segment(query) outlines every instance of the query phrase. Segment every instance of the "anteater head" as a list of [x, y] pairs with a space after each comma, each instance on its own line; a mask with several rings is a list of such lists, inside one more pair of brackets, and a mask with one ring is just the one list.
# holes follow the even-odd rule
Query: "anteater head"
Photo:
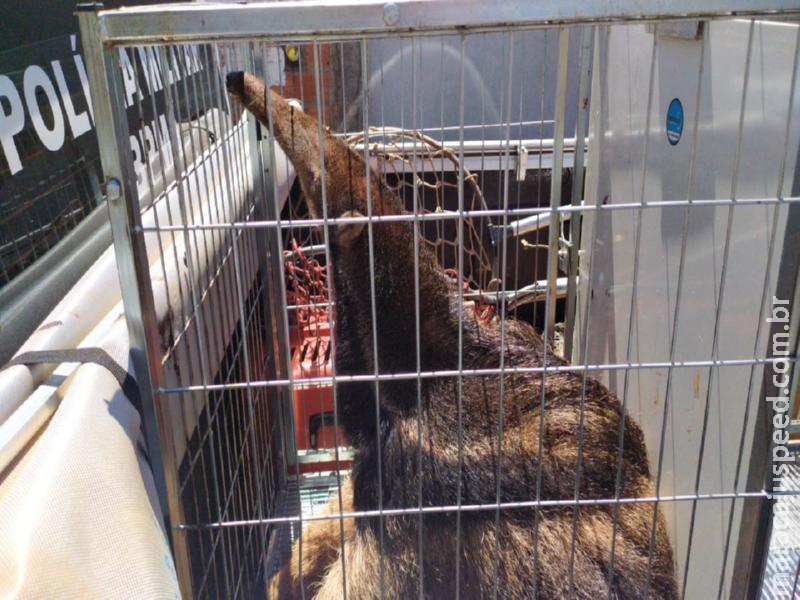
[[243, 98], [245, 89], [245, 73], [242, 71], [234, 71], [228, 73], [226, 76], [226, 88], [229, 93], [238, 99]]

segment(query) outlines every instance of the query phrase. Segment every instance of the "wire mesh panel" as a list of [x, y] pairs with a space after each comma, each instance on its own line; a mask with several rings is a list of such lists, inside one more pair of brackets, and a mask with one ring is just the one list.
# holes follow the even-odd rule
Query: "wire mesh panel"
[[[161, 272], [153, 273], [165, 289], [154, 289], [155, 309], [158, 315], [163, 385], [179, 387], [200, 383], [218, 385], [217, 389], [182, 393], [164, 406], [165, 445], [173, 454], [181, 522], [176, 525], [247, 519], [272, 513], [277, 487], [279, 442], [274, 433], [278, 417], [270, 409], [267, 389], [247, 386], [227, 390], [226, 386], [268, 378], [270, 330], [266, 292], [266, 269], [257, 232], [226, 229], [199, 231], [145, 233], [158, 246]], [[195, 226], [208, 223], [247, 221], [257, 215], [252, 166], [252, 143], [244, 123], [232, 120], [220, 76], [222, 63], [236, 57], [235, 49], [212, 46], [176, 46], [143, 50], [155, 57], [152, 77], [160, 77], [166, 93], [167, 144], [173, 147], [172, 162], [184, 176], [174, 190], [167, 189], [142, 216], [154, 211], [153, 228]], [[260, 527], [189, 531], [185, 533], [192, 588], [199, 597], [250, 596], [261, 586], [266, 539]], [[175, 147], [179, 121], [190, 122], [203, 133], [206, 148], [195, 153], [197, 157], [192, 165]], [[203, 90], [189, 88], [181, 74], [192, 68], [191, 61], [207, 75]], [[144, 181], [151, 181], [151, 167], [144, 167]], [[158, 202], [165, 204], [166, 217], [158, 214]], [[177, 266], [178, 273], [168, 273], [169, 266]]]
[[[256, 231], [221, 229], [197, 230], [196, 225], [244, 221], [257, 216], [251, 141], [246, 123], [234, 119], [220, 74], [222, 62], [236, 60], [236, 48], [194, 44], [165, 47], [140, 46], [115, 50], [122, 62], [120, 108], [128, 117], [120, 124], [126, 144], [130, 209], [142, 236], [140, 263], [147, 268], [149, 312], [154, 324], [152, 376], [164, 386], [179, 387], [200, 383], [217, 385], [214, 390], [188, 391], [158, 406], [164, 462], [170, 465], [169, 497], [161, 496], [175, 526], [261, 517], [272, 514], [281, 471], [277, 413], [270, 406], [267, 389], [243, 387], [226, 390], [227, 385], [267, 378], [271, 367], [271, 330], [262, 239]], [[241, 528], [185, 531], [182, 557], [177, 561], [182, 582], [199, 597], [251, 596], [263, 586], [263, 561], [266, 539], [260, 526]]]
[[[788, 5], [769, 10], [675, 7], [673, 14], [612, 12], [595, 7], [521, 8], [511, 16], [476, 10], [462, 23], [458, 3], [365, 5], [344, 16], [325, 3], [283, 7], [279, 4], [145, 8], [84, 15], [82, 23], [96, 43], [92, 83], [105, 91], [109, 129], [103, 168], [126, 200], [111, 207], [133, 344], [142, 355], [136, 369], [151, 397], [144, 416], [163, 462], [163, 491], [182, 591], [194, 597], [415, 597], [661, 598], [754, 597], [764, 574], [780, 572], [796, 587], [798, 559], [769, 564], [769, 527], [773, 493], [798, 494], [779, 468], [787, 460], [796, 357], [800, 107], [796, 98], [800, 30]], [[147, 123], [157, 111], [145, 108], [155, 80], [162, 83], [166, 109], [157, 163], [139, 158], [121, 141], [136, 135], [119, 115], [133, 107]], [[152, 182], [165, 167], [184, 173], [175, 185], [157, 190]], [[109, 68], [109, 52], [131, 53], [130, 73]], [[198, 146], [188, 161], [179, 136]]]

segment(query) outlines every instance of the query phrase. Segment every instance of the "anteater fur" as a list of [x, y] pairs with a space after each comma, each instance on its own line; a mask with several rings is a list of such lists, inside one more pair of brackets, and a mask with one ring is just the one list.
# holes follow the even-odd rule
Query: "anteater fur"
[[[613, 564], [611, 558], [614, 505], [582, 505], [578, 511], [572, 592], [569, 585], [574, 511], [572, 506], [541, 508], [537, 519], [535, 508], [501, 509], [497, 526], [495, 509], [464, 512], [460, 515], [459, 567], [456, 571], [456, 513], [425, 514], [419, 546], [419, 515], [384, 516], [382, 529], [378, 518], [344, 519], [344, 537], [340, 539], [339, 519], [310, 522], [303, 534], [302, 569], [305, 598], [341, 599], [344, 583], [349, 598], [364, 599], [385, 598], [419, 598], [420, 572], [424, 598], [452, 598], [458, 581], [461, 598], [490, 598], [495, 584], [501, 598], [568, 598], [665, 599], [677, 597], [672, 551], [662, 516], [658, 514], [649, 591], [646, 587], [653, 504], [631, 503], [620, 506]], [[539, 483], [542, 499], [574, 499], [581, 411], [582, 374], [560, 371], [546, 374], [542, 450], [539, 454], [542, 374], [505, 374], [501, 414], [500, 376], [464, 376], [462, 391], [462, 440], [458, 440], [457, 378], [422, 378], [420, 411], [416, 379], [383, 381], [379, 385], [379, 423], [376, 427], [375, 382], [337, 384], [340, 421], [356, 450], [351, 477], [343, 489], [344, 511], [378, 509], [380, 462], [382, 506], [387, 509], [419, 507], [428, 507], [458, 504], [459, 445], [462, 449], [460, 502], [467, 505], [496, 503], [499, 486], [501, 502], [534, 500]], [[378, 365], [379, 373], [405, 373], [417, 371], [415, 323], [414, 236], [410, 222], [373, 223]], [[580, 499], [614, 498], [621, 418], [625, 428], [621, 497], [652, 497], [654, 493], [642, 431], [607, 388], [589, 377], [585, 391]], [[335, 304], [335, 364], [338, 375], [374, 373], [368, 230], [364, 224], [340, 224], [329, 229]], [[239, 72], [228, 74], [227, 90], [261, 121], [273, 128], [276, 141], [293, 162], [313, 218], [323, 217], [318, 123], [270, 90], [257, 77]], [[458, 302], [434, 256], [419, 244], [420, 363], [422, 371], [458, 369]], [[325, 132], [323, 137], [328, 218], [368, 214], [365, 176], [369, 175], [374, 215], [401, 214], [401, 201], [346, 143]], [[541, 367], [545, 350], [543, 339], [529, 325], [508, 318], [501, 352], [499, 319], [483, 324], [469, 310], [463, 310], [463, 369], [498, 368], [502, 351], [505, 367]], [[272, 597], [300, 598], [299, 547], [295, 544], [292, 561], [268, 582]], [[547, 365], [564, 365], [564, 361], [548, 352]], [[498, 428], [502, 418], [502, 448], [498, 449]], [[327, 510], [339, 512], [336, 500]]]

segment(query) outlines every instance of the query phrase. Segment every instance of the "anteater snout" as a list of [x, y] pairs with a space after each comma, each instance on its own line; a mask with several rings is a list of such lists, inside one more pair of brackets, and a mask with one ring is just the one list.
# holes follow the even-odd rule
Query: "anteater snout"
[[228, 73], [226, 76], [226, 87], [229, 93], [240, 97], [243, 95], [244, 89], [244, 71], [234, 71]]

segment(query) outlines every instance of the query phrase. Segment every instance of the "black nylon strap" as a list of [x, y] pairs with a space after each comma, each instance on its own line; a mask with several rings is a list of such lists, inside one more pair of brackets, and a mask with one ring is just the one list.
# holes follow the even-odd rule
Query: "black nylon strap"
[[16, 356], [3, 367], [18, 365], [52, 364], [69, 363], [91, 363], [99, 365], [111, 373], [117, 380], [126, 396], [141, 415], [141, 405], [138, 385], [130, 373], [121, 367], [104, 349], [96, 347], [62, 350], [41, 350], [24, 352]]
[[[132, 375], [120, 366], [104, 349], [96, 347], [62, 350], [42, 350], [25, 352], [13, 358], [3, 368], [18, 365], [52, 364], [71, 363], [91, 363], [99, 365], [111, 373], [119, 383], [122, 391], [140, 415], [143, 416], [138, 385]], [[149, 466], [150, 463], [149, 453], [140, 435], [136, 445], [142, 453]]]

